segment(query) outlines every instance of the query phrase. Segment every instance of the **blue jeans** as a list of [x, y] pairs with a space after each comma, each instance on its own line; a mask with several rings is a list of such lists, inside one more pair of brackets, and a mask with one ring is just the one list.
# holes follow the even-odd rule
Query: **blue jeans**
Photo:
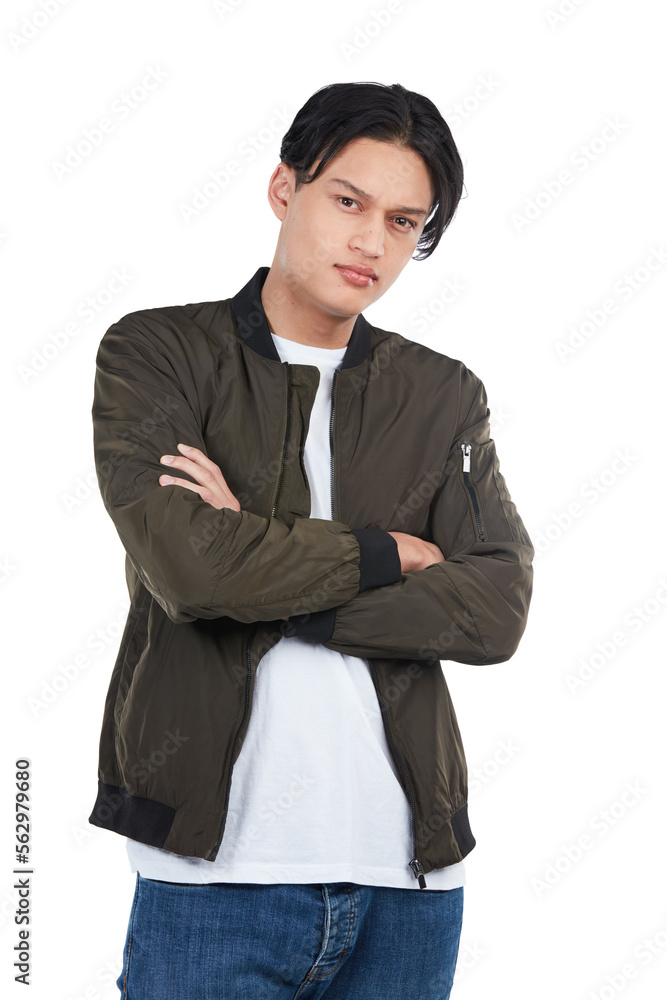
[[449, 1000], [456, 965], [463, 913], [463, 887], [443, 891], [371, 886], [348, 882], [293, 884], [218, 883], [196, 884], [160, 881], [144, 878], [138, 873], [123, 955], [123, 969], [116, 982], [124, 999], [136, 1000], [317, 1000]]

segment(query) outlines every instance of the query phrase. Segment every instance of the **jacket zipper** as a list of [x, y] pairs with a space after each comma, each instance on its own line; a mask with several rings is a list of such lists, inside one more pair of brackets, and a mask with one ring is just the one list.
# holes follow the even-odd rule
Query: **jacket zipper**
[[[384, 700], [380, 693], [376, 668], [373, 660], [368, 659], [375, 679], [375, 686], [387, 737], [400, 763], [409, 792], [408, 793], [412, 814], [413, 846], [413, 857], [409, 864], [413, 871], [414, 875], [419, 881], [420, 888], [427, 888], [422, 865], [417, 856], [416, 843], [416, 811], [414, 795], [412, 786], [403, 755], [397, 745], [390, 730]], [[335, 369], [333, 375], [331, 397], [330, 435], [331, 471], [331, 507], [333, 520], [337, 520], [337, 515], [335, 499], [335, 476], [333, 431], [336, 379], [340, 369]]]
[[483, 541], [486, 540], [486, 536], [483, 525], [478, 500], [471, 476], [471, 444], [462, 442], [461, 446], [463, 458], [463, 465], [462, 469], [463, 473], [464, 481], [471, 497], [479, 539]]
[[415, 876], [419, 881], [420, 888], [427, 888], [421, 863], [417, 856], [416, 841], [415, 803], [412, 785], [403, 756], [394, 739], [390, 729], [386, 711], [386, 705], [380, 691], [376, 668], [373, 659], [367, 660], [371, 666], [375, 679], [376, 690], [387, 737], [400, 763], [406, 782], [412, 813], [413, 843], [413, 857], [409, 864]]
[[212, 849], [207, 853], [206, 858], [208, 860], [215, 855], [221, 842], [228, 809], [234, 755], [239, 737], [248, 716], [249, 704], [249, 695], [251, 672], [251, 644], [257, 629], [257, 625], [255, 625], [248, 640], [246, 655], [245, 699], [243, 716], [234, 738], [228, 772], [223, 811], [216, 840]]
[[333, 373], [331, 397], [330, 432], [331, 477], [331, 500], [332, 518], [336, 521], [335, 506], [334, 464], [333, 429], [334, 405], [336, 380], [339, 370], [337, 367]]
[[291, 365], [287, 362], [283, 362], [286, 366], [286, 387], [287, 399], [286, 403], [287, 411], [287, 417], [285, 435], [283, 445], [283, 449], [275, 497], [271, 513], [271, 517], [275, 517], [278, 502], [279, 494], [283, 476], [283, 470], [285, 462], [285, 456], [289, 438], [290, 422], [290, 383]]

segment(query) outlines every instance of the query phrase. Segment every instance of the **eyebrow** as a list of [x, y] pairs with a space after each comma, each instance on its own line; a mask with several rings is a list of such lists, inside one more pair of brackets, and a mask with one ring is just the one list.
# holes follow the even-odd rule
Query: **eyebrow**
[[[365, 199], [369, 201], [374, 201], [374, 197], [360, 189], [347, 180], [339, 178], [329, 178], [328, 182], [330, 186], [335, 184], [346, 188], [353, 192], [357, 197]], [[398, 206], [393, 211], [409, 214], [424, 216], [428, 215], [428, 211], [421, 208], [410, 207], [406, 206]]]

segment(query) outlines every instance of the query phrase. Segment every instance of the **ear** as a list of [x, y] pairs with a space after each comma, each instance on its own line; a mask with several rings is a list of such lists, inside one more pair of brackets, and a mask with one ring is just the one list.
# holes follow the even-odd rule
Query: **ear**
[[294, 170], [282, 161], [275, 169], [269, 181], [267, 196], [272, 209], [277, 218], [281, 221], [285, 218], [288, 204], [294, 193]]

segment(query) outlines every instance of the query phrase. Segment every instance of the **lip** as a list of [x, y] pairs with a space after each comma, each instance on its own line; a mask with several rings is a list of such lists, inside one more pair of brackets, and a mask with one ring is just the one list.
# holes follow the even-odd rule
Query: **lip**
[[334, 265], [347, 279], [361, 287], [369, 287], [377, 278], [375, 271], [371, 268], [363, 265], [351, 264], [346, 265]]

